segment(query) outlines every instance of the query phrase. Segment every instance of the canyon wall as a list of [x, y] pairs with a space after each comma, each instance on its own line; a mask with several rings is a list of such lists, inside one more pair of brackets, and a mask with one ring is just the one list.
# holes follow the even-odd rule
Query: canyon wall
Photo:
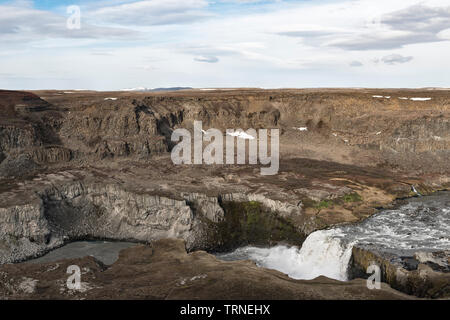
[[[341, 224], [361, 221], [376, 212], [377, 208], [390, 206], [395, 198], [415, 195], [415, 189], [424, 194], [449, 188], [450, 124], [450, 97], [447, 91], [409, 90], [238, 90], [205, 92], [191, 91], [164, 94], [79, 92], [70, 95], [55, 91], [45, 91], [33, 93], [0, 91], [0, 264], [21, 261], [38, 256], [65, 243], [79, 239], [129, 240], [146, 243], [165, 238], [184, 239], [187, 250], [227, 251], [242, 245], [273, 245], [279, 243], [301, 245], [307, 235], [317, 230]], [[203, 129], [216, 128], [223, 132], [227, 129], [280, 128], [280, 173], [266, 178], [253, 166], [174, 166], [170, 160], [171, 134], [177, 127], [192, 130], [195, 120], [203, 122]], [[426, 101], [413, 101], [402, 97], [432, 97]], [[118, 100], [104, 100], [115, 96]]]
[[[84, 94], [80, 99], [75, 95], [64, 95], [46, 92], [41, 94], [48, 102], [30, 93], [2, 92], [2, 109], [6, 110], [0, 122], [0, 160], [10, 163], [7, 158], [18, 159], [18, 154], [30, 154], [28, 161], [43, 165], [74, 160], [82, 163], [102, 159], [132, 158], [144, 160], [156, 155], [167, 153], [174, 146], [169, 137], [175, 128], [192, 129], [193, 120], [202, 121], [204, 129], [213, 128], [221, 129], [276, 128], [281, 129], [282, 154], [286, 156], [304, 157], [353, 164], [365, 161], [365, 165], [400, 170], [418, 170], [422, 172], [447, 172], [449, 168], [450, 125], [449, 121], [450, 103], [446, 91], [401, 91], [389, 93], [390, 98], [374, 98], [371, 90], [264, 91], [256, 91], [203, 93], [199, 92], [161, 95], [134, 95], [121, 93], [117, 100], [104, 100], [102, 94]], [[428, 101], [400, 100], [404, 97], [427, 96], [433, 97]], [[0, 164], [0, 174], [7, 175], [9, 171]], [[298, 127], [306, 127], [309, 131], [299, 132]]]

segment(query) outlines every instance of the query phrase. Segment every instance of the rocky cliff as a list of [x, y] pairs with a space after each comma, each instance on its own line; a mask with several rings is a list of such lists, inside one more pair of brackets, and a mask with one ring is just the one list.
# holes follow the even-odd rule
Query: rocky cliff
[[446, 251], [430, 252], [419, 252], [411, 256], [400, 257], [367, 249], [363, 247], [354, 247], [352, 257], [351, 270], [353, 278], [366, 275], [365, 271], [371, 264], [376, 263], [381, 268], [381, 277], [383, 282], [387, 283], [393, 288], [409, 294], [424, 298], [450, 298], [450, 252]]
[[[350, 164], [362, 164], [399, 170], [444, 173], [450, 168], [448, 162], [450, 138], [449, 110], [450, 104], [447, 91], [384, 90], [382, 94], [390, 98], [374, 98], [381, 90], [292, 90], [266, 91], [249, 90], [245, 91], [174, 93], [161, 94], [115, 93], [82, 93], [66, 94], [54, 92], [37, 92], [42, 98], [30, 93], [2, 91], [1, 108], [6, 111], [0, 124], [0, 147], [3, 157], [11, 156], [40, 147], [39, 151], [32, 150], [33, 159], [41, 164], [70, 161], [73, 157], [81, 161], [124, 158], [143, 159], [168, 152], [173, 146], [169, 136], [175, 128], [191, 128], [194, 120], [202, 121], [205, 130], [209, 128], [225, 129], [278, 128], [282, 130], [282, 153], [287, 157], [304, 157]], [[404, 100], [404, 97], [430, 96], [428, 101]], [[116, 95], [118, 100], [105, 100], [108, 95]], [[298, 131], [302, 126], [308, 131]]]
[[[169, 93], [78, 92], [71, 94], [56, 91], [24, 92], [0, 91], [0, 263], [16, 262], [40, 255], [69, 241], [80, 239], [103, 239], [128, 240], [146, 243], [165, 238], [184, 239], [188, 251], [198, 250], [221, 251], [248, 244], [265, 245], [285, 242], [300, 245], [306, 236], [316, 230], [339, 224], [357, 222], [376, 212], [377, 208], [390, 206], [395, 198], [415, 195], [413, 188], [423, 194], [449, 188], [450, 123], [450, 96], [448, 91], [414, 90], [268, 90], [192, 91]], [[175, 128], [191, 129], [195, 120], [203, 121], [203, 129], [280, 128], [280, 172], [274, 176], [260, 176], [259, 166], [203, 165], [172, 165], [169, 152], [173, 147], [170, 137]], [[425, 101], [410, 100], [405, 97], [431, 97]]]

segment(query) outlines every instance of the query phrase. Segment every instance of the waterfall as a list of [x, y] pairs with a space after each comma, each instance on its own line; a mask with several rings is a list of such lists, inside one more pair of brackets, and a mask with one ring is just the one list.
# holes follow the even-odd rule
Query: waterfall
[[318, 231], [311, 234], [304, 242], [299, 252], [299, 268], [298, 279], [313, 279], [321, 275], [334, 279], [344, 281], [348, 280], [348, 275], [347, 273], [354, 243], [346, 243], [339, 237], [339, 231], [335, 229]]
[[[280, 271], [296, 279], [313, 279], [321, 275], [338, 280], [344, 281], [348, 280], [348, 269], [353, 247], [356, 243], [361, 246], [375, 249], [380, 252], [386, 252], [397, 255], [399, 257], [407, 255], [412, 256], [419, 251], [431, 251], [450, 250], [450, 193], [444, 192], [429, 196], [409, 199], [407, 203], [397, 208], [382, 211], [359, 223], [350, 225], [343, 225], [333, 229], [317, 231], [309, 235], [300, 249], [296, 247], [279, 246], [268, 248], [244, 247], [230, 253], [217, 255], [222, 260], [240, 260], [249, 259], [255, 261], [259, 266]], [[414, 186], [411, 186], [412, 190], [418, 193]]]
[[270, 248], [242, 247], [230, 253], [219, 255], [219, 258], [226, 260], [236, 260], [249, 259], [255, 261], [258, 266], [270, 269], [274, 269], [284, 273], [290, 277], [296, 279], [310, 280], [322, 275], [334, 279], [344, 281], [348, 280], [347, 272], [352, 252], [353, 243], [345, 244], [338, 236], [338, 231], [333, 229], [313, 232], [304, 242], [300, 250], [296, 247], [278, 246]]

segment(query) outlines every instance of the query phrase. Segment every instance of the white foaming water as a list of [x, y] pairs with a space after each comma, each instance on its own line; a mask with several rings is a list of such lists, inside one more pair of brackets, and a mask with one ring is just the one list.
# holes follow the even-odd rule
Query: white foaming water
[[274, 269], [287, 274], [290, 278], [308, 280], [316, 278], [322, 275], [334, 279], [343, 281], [347, 281], [347, 271], [352, 250], [353, 244], [346, 244], [337, 237], [338, 230], [333, 229], [314, 232], [305, 241], [301, 249], [296, 247], [278, 246], [271, 248], [243, 247], [238, 249], [231, 253], [217, 255], [221, 260], [236, 260], [249, 259], [255, 261], [258, 266], [270, 269]]
[[404, 205], [396, 209], [382, 211], [361, 223], [343, 226], [328, 230], [317, 231], [309, 235], [300, 249], [296, 247], [278, 246], [270, 248], [242, 247], [230, 253], [216, 255], [223, 260], [242, 260], [247, 259], [255, 261], [258, 266], [277, 270], [286, 274], [292, 278], [310, 280], [322, 275], [334, 279], [344, 281], [348, 280], [347, 272], [352, 253], [352, 249], [355, 244], [384, 252], [392, 253], [398, 256], [410, 256], [419, 251], [429, 251], [450, 250], [450, 193], [446, 192], [435, 195], [411, 199]]
[[304, 242], [299, 252], [298, 266], [298, 270], [293, 278], [310, 280], [322, 275], [334, 279], [343, 281], [347, 280], [347, 271], [352, 252], [353, 243], [347, 244], [338, 237], [339, 231], [335, 229], [314, 232]]

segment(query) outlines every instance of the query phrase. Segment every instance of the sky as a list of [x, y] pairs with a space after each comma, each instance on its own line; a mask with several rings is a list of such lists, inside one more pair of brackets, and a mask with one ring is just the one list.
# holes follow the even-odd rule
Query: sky
[[437, 87], [450, 87], [450, 0], [193, 0], [96, 0], [0, 0], [0, 89], [74, 89], [115, 90], [138, 87], [156, 88], [177, 86], [203, 88], [246, 87], [278, 88], [345, 87], [394, 87], [398, 88]]

